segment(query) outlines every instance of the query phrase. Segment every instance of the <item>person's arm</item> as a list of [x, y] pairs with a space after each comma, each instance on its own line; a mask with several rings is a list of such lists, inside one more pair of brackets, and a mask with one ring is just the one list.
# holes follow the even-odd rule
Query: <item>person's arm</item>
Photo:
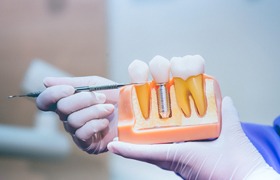
[[241, 123], [242, 127], [243, 130], [249, 139], [256, 148], [258, 150], [265, 160], [267, 164], [268, 164], [272, 167], [279, 173], [280, 173], [280, 136], [277, 132], [277, 118], [274, 122], [274, 127], [270, 125], [255, 124], [253, 123], [243, 122]]

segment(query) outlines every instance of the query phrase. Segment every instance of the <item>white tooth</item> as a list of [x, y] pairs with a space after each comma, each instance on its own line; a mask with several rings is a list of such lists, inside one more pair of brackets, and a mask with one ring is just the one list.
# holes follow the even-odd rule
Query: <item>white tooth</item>
[[148, 81], [149, 72], [149, 68], [147, 64], [144, 62], [139, 60], [135, 60], [129, 65], [128, 70], [128, 71], [131, 81], [131, 83], [144, 83]]
[[161, 56], [155, 56], [149, 63], [150, 71], [155, 82], [158, 83], [165, 83], [169, 81], [170, 67], [170, 61], [165, 58]]
[[204, 72], [204, 68], [205, 62], [203, 58], [199, 55], [195, 55], [191, 56], [192, 55], [186, 55], [188, 56], [180, 57], [173, 57], [171, 60], [171, 70], [173, 77], [179, 77], [185, 80], [189, 77], [192, 76], [194, 76], [205, 73]]

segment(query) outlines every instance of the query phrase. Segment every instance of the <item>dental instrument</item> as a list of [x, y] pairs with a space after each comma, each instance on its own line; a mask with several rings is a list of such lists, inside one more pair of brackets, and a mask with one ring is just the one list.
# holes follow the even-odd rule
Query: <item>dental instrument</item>
[[[83, 91], [98, 91], [102, 90], [117, 89], [124, 86], [130, 85], [143, 84], [141, 83], [124, 83], [120, 84], [113, 84], [109, 85], [93, 86], [85, 86], [75, 87], [75, 93], [77, 93]], [[43, 91], [35, 91], [37, 92], [26, 93], [28, 94], [14, 95], [8, 96], [9, 99], [19, 97], [30, 97], [35, 98], [39, 96], [42, 92]]]

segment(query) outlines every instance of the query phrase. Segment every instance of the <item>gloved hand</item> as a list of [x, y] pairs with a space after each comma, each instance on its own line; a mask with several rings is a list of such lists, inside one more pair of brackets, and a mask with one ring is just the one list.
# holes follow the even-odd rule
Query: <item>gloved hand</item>
[[108, 144], [109, 151], [127, 158], [135, 159], [156, 165], [164, 169], [173, 171], [185, 179], [244, 179], [249, 178], [253, 179], [262, 177], [262, 178], [266, 179], [270, 176], [275, 178], [280, 177], [266, 163], [260, 154], [245, 135], [242, 129], [239, 121], [238, 114], [230, 98], [227, 97], [223, 99], [222, 106], [222, 117], [223, 121], [221, 134], [219, 138], [213, 141], [204, 141], [188, 142], [168, 144], [143, 145], [139, 145], [115, 141]]
[[74, 141], [81, 149], [89, 153], [96, 154], [107, 151], [107, 144], [117, 136], [117, 104], [119, 92], [118, 90], [110, 90], [94, 92], [86, 92], [74, 93], [75, 91], [74, 87], [82, 86], [103, 85], [116, 83], [101, 77], [93, 76], [91, 77], [61, 78], [47, 78], [44, 80], [44, 84], [47, 88], [40, 95], [36, 100], [37, 107], [44, 111], [53, 111], [57, 113], [64, 124], [65, 130], [71, 134]]

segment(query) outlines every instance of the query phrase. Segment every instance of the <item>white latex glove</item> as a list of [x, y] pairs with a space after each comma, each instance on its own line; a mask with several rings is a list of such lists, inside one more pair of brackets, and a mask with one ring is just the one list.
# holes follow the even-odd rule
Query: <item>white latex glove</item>
[[44, 111], [53, 111], [57, 113], [64, 124], [65, 130], [71, 134], [74, 141], [81, 149], [89, 153], [96, 154], [107, 151], [107, 144], [117, 136], [117, 106], [119, 91], [117, 90], [110, 90], [94, 92], [86, 92], [74, 93], [75, 91], [74, 87], [83, 86], [102, 85], [115, 83], [105, 78], [94, 76], [88, 77], [62, 78], [45, 78], [44, 83], [47, 89], [41, 93], [39, 97], [36, 100], [37, 107]]
[[205, 141], [187, 142], [172, 144], [140, 145], [133, 144], [116, 141], [109, 143], [108, 147], [109, 151], [124, 157], [138, 160], [154, 164], [164, 169], [173, 171], [185, 179], [247, 179], [245, 178], [258, 179], [279, 178], [278, 174], [268, 166], [260, 154], [244, 133], [240, 124], [237, 112], [230, 98], [227, 97], [223, 99], [222, 108], [222, 117], [223, 121], [221, 134], [219, 138], [213, 141]]

